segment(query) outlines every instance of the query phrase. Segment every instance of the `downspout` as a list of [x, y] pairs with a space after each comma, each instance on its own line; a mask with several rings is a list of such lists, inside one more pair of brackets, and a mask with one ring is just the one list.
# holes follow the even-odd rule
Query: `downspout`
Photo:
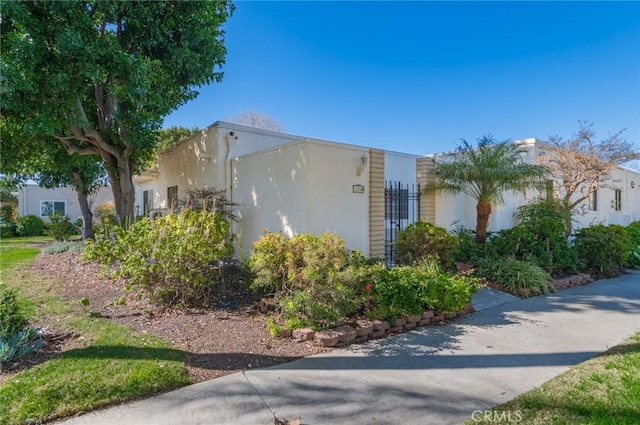
[[[232, 164], [229, 158], [231, 149], [231, 141], [237, 140], [237, 135], [235, 135], [234, 131], [230, 131], [224, 136], [226, 151], [225, 156], [223, 164], [225, 169], [224, 176], [224, 185], [226, 191], [227, 189], [229, 194], [228, 201], [233, 202], [232, 183]], [[235, 234], [236, 230], [235, 228], [236, 224], [231, 220], [230, 226], [232, 233]]]

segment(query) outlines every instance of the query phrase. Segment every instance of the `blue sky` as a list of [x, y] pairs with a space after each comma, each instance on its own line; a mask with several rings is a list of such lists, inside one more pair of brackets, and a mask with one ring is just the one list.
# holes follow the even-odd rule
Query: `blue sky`
[[165, 118], [164, 127], [175, 125], [205, 127], [218, 120], [229, 118], [244, 110], [254, 109], [278, 120], [289, 133], [416, 154], [425, 154], [454, 149], [462, 138], [473, 141], [489, 132], [499, 140], [535, 137], [545, 139], [554, 134], [569, 136], [577, 129], [578, 120], [591, 120], [599, 137], [626, 128], [626, 139], [640, 144], [640, 2], [237, 2], [235, 13], [225, 25], [227, 53], [223, 82], [200, 88], [200, 96]]

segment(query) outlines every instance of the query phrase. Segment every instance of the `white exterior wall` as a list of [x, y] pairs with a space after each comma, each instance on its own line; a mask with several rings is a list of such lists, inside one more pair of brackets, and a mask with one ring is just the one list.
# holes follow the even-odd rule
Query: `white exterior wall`
[[[354, 146], [309, 140], [235, 158], [233, 162], [233, 179], [232, 200], [239, 204], [240, 222], [234, 224], [236, 233], [241, 233], [240, 248], [248, 254], [253, 244], [263, 233], [263, 228], [273, 232], [281, 232], [288, 237], [303, 233], [315, 233], [334, 232], [344, 238], [348, 248], [355, 249], [368, 253], [368, 189], [369, 173], [367, 167], [357, 176], [357, 168], [363, 155], [368, 156], [368, 149]], [[354, 193], [353, 185], [364, 185], [364, 193]]]
[[159, 153], [157, 160], [157, 169], [152, 174], [148, 172], [134, 179], [136, 194], [135, 204], [139, 213], [143, 212], [143, 191], [153, 190], [153, 204], [151, 209], [166, 213], [169, 206], [167, 200], [167, 187], [178, 186], [178, 198], [183, 199], [188, 189], [231, 189], [230, 167], [226, 166], [233, 158], [249, 153], [284, 144], [301, 139], [297, 136], [246, 127], [228, 123], [218, 122], [171, 148]]
[[[39, 215], [41, 214], [40, 205], [41, 201], [64, 201], [66, 204], [66, 214], [72, 222], [82, 216], [76, 192], [72, 187], [63, 187], [51, 189], [43, 188], [36, 185], [27, 185], [19, 189], [18, 194], [18, 206], [19, 216], [31, 215], [35, 215], [47, 221], [48, 217]], [[113, 195], [110, 187], [101, 187], [97, 194], [89, 197], [89, 201], [94, 212], [97, 206], [107, 202], [113, 202]]]
[[385, 168], [384, 172], [386, 181], [400, 182], [404, 184], [416, 184], [416, 161], [419, 156], [417, 155], [407, 154], [389, 151], [385, 151]]

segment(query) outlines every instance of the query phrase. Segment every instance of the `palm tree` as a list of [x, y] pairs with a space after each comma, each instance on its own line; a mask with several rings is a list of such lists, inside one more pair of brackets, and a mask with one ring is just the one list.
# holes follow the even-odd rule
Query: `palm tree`
[[492, 211], [492, 205], [503, 203], [502, 193], [510, 190], [522, 192], [537, 183], [541, 183], [547, 172], [545, 167], [538, 165], [524, 163], [521, 156], [526, 150], [519, 145], [509, 142], [497, 142], [490, 134], [479, 139], [477, 148], [472, 147], [465, 139], [449, 158], [446, 162], [435, 163], [436, 183], [426, 189], [456, 194], [465, 193], [477, 201], [476, 210], [477, 214], [476, 233], [477, 242], [482, 243], [486, 242], [486, 232], [490, 215]]

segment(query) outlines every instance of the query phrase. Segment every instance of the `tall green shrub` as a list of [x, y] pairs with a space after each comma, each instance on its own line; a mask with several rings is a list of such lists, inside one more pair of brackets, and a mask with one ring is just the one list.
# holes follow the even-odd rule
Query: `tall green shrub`
[[42, 236], [45, 228], [45, 223], [41, 218], [34, 215], [27, 215], [19, 217], [17, 221], [16, 226], [16, 230], [19, 236]]
[[117, 260], [120, 267], [118, 272], [129, 278], [132, 285], [144, 288], [155, 302], [175, 306], [197, 306], [206, 305], [213, 295], [214, 288], [220, 282], [222, 271], [222, 261], [233, 256], [233, 237], [229, 230], [229, 223], [216, 213], [203, 211], [184, 210], [177, 214], [171, 214], [154, 220], [144, 217], [125, 230], [116, 226], [102, 239], [88, 244], [83, 257], [90, 260], [105, 257], [111, 260]]
[[497, 233], [490, 241], [496, 254], [500, 256], [510, 256], [516, 259], [533, 263], [553, 274], [574, 273], [578, 266], [577, 255], [573, 246], [568, 243], [565, 237], [565, 226], [566, 214], [557, 201], [549, 200], [539, 200], [539, 201], [520, 207], [515, 215], [520, 224], [510, 229], [505, 229]]
[[396, 252], [394, 258], [397, 264], [410, 265], [419, 262], [427, 258], [435, 258], [443, 267], [448, 267], [452, 265], [453, 261], [452, 255], [458, 240], [444, 229], [429, 223], [419, 221], [409, 225], [404, 229], [398, 233], [396, 243]]
[[574, 241], [579, 259], [583, 262], [587, 270], [594, 273], [607, 276], [615, 275], [619, 273], [633, 247], [631, 238], [625, 228], [619, 225], [611, 225], [607, 226], [599, 224], [578, 230]]

